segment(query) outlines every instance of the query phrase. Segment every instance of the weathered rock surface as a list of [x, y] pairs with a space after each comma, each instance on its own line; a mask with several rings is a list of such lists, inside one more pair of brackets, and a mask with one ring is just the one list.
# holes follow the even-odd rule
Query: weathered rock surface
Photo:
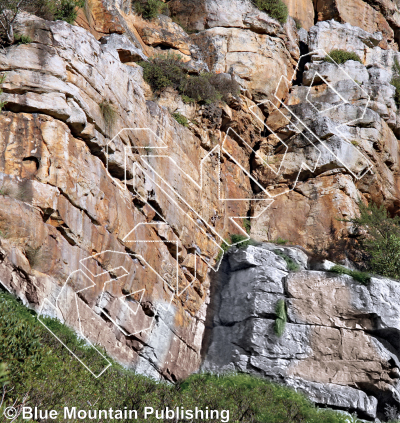
[[313, 61], [305, 64], [301, 82], [294, 85], [280, 110], [276, 109], [268, 116], [266, 123], [269, 134], [261, 143], [253, 162], [253, 174], [275, 200], [268, 211], [260, 216], [252, 226], [252, 236], [259, 241], [273, 240], [279, 237], [289, 240], [310, 250], [327, 252], [326, 257], [345, 259], [346, 253], [344, 247], [349, 241], [347, 237], [351, 227], [338, 219], [345, 219], [357, 213], [357, 203], [359, 199], [383, 203], [392, 211], [397, 213], [399, 203], [398, 178], [399, 163], [397, 109], [393, 99], [395, 89], [390, 83], [393, 74], [392, 63], [398, 53], [391, 50], [383, 50], [378, 46], [380, 35], [368, 33], [349, 25], [331, 21], [319, 23], [310, 30], [308, 40], [310, 52], [321, 48], [328, 52], [333, 48], [357, 51], [369, 65], [349, 61], [339, 66], [319, 60], [325, 55], [321, 51], [313, 57]]
[[[289, 272], [283, 259], [276, 251], [282, 254], [281, 248], [302, 267], [307, 266], [303, 251], [295, 247], [281, 247], [271, 244], [264, 244], [230, 252], [218, 276], [216, 292], [208, 310], [208, 338], [203, 369], [220, 372], [236, 370], [259, 375], [281, 382], [305, 392], [317, 403], [358, 412], [360, 416], [370, 419], [383, 416], [385, 403], [398, 404], [400, 383], [399, 338], [400, 321], [397, 298], [400, 294], [400, 284], [395, 281], [372, 278], [369, 286], [361, 285], [349, 276], [320, 271], [303, 270], [296, 272]], [[283, 335], [279, 338], [274, 331], [276, 302], [284, 298], [287, 307], [288, 321]]]
[[[7, 110], [0, 113], [0, 147], [3, 157], [1, 164], [0, 230], [4, 239], [3, 267], [12, 269], [5, 271], [1, 281], [9, 290], [26, 299], [31, 307], [40, 310], [46, 298], [52, 304], [47, 312], [55, 316], [56, 300], [61, 293], [67, 297], [62, 313], [67, 323], [79, 329], [78, 313], [89, 325], [88, 338], [104, 346], [115, 358], [149, 375], [175, 380], [198, 369], [209, 281], [207, 271], [215, 262], [221, 240], [236, 230], [229, 215], [246, 215], [249, 202], [243, 201], [230, 206], [218, 199], [217, 178], [222, 177], [221, 186], [227, 197], [238, 195], [248, 199], [251, 191], [248, 174], [221, 155], [221, 175], [213, 157], [203, 163], [205, 176], [199, 186], [201, 161], [209, 152], [202, 147], [204, 142], [174, 120], [167, 110], [146, 99], [141, 68], [128, 61], [144, 58], [126, 37], [113, 34], [99, 42], [84, 29], [61, 22], [49, 22], [21, 13], [18, 24], [35, 42], [2, 50], [0, 54], [0, 70], [7, 73], [2, 100], [7, 102]], [[74, 308], [75, 285], [71, 283], [60, 291], [70, 274], [77, 270], [88, 273], [96, 282], [77, 298], [78, 310]], [[144, 289], [136, 314], [120, 306], [121, 297]], [[249, 170], [244, 153], [234, 139], [226, 139], [227, 149]], [[158, 147], [167, 147], [169, 156], [176, 162], [155, 157]], [[81, 261], [95, 255], [87, 269]], [[163, 180], [173, 182], [173, 188], [163, 185]], [[103, 326], [108, 327], [107, 336], [101, 337]], [[104, 318], [104, 309], [115, 324]], [[152, 321], [155, 325], [152, 331], [146, 330]], [[122, 268], [127, 271], [125, 276], [117, 272]], [[115, 276], [121, 278], [117, 283], [112, 281]], [[21, 262], [25, 271], [20, 275]]]
[[367, 2], [360, 0], [354, 0], [350, 2], [342, 0], [315, 0], [315, 9], [318, 17], [318, 21], [325, 21], [333, 19], [336, 21], [344, 23], [348, 23], [353, 26], [358, 27], [368, 32], [373, 33], [378, 31], [381, 32], [383, 37], [380, 46], [383, 47], [387, 47], [393, 40], [394, 34], [393, 30], [380, 11], [375, 9]]

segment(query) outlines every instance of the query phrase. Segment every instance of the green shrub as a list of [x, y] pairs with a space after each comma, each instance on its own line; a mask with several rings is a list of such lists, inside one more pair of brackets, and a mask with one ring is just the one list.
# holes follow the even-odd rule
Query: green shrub
[[54, 16], [56, 20], [63, 20], [70, 24], [74, 23], [77, 17], [78, 7], [84, 7], [86, 1], [78, 0], [59, 0]]
[[336, 265], [329, 269], [330, 273], [331, 272], [348, 275], [362, 284], [367, 286], [370, 282], [370, 276], [367, 272], [357, 271], [351, 270], [343, 266], [337, 265]]
[[178, 112], [172, 114], [173, 118], [180, 124], [186, 127], [188, 127], [188, 122], [189, 122], [187, 118], [183, 115]]
[[180, 88], [181, 93], [190, 98], [192, 98], [197, 102], [201, 103], [210, 104], [214, 103], [222, 99], [221, 93], [211, 84], [210, 79], [210, 74], [206, 73], [196, 76], [188, 77], [185, 82]]
[[[3, 93], [3, 89], [2, 91], [1, 86], [4, 82], [6, 78], [6, 74], [4, 73], [2, 74], [0, 74], [0, 97]], [[0, 101], [0, 113], [4, 107], [7, 103], [5, 102]]]
[[167, 8], [167, 4], [166, 4], [160, 0], [137, 0], [132, 3], [134, 9], [136, 13], [140, 15], [146, 19], [153, 19], [157, 17]]
[[298, 264], [292, 259], [287, 255], [281, 251], [277, 249], [273, 251], [275, 252], [274, 253], [281, 257], [286, 261], [288, 270], [291, 271], [298, 271], [300, 268]]
[[280, 237], [278, 237], [274, 242], [279, 245], [286, 245], [288, 242], [289, 241]]
[[299, 31], [302, 27], [302, 24], [300, 20], [298, 18], [294, 18], [295, 23], [297, 31], [298, 29]]
[[277, 336], [280, 337], [283, 335], [286, 326], [287, 320], [286, 305], [284, 300], [283, 299], [279, 299], [276, 305], [276, 313], [277, 317], [275, 321], [274, 330]]
[[211, 104], [221, 100], [225, 101], [232, 95], [237, 96], [240, 92], [240, 86], [236, 81], [226, 75], [221, 75], [209, 73], [203, 73], [199, 75], [189, 76], [187, 67], [180, 56], [172, 53], [161, 54], [151, 58], [148, 62], [143, 61], [138, 63], [143, 67], [143, 76], [146, 82], [150, 85], [154, 92], [159, 93], [167, 87], [171, 87], [177, 90], [181, 94], [182, 98], [185, 103], [192, 103], [197, 102], [205, 104]]
[[6, 363], [0, 363], [0, 386], [2, 387], [7, 384], [9, 383], [9, 374], [8, 367]]
[[32, 43], [32, 39], [28, 36], [17, 34], [15, 36], [15, 44], [19, 45], [22, 44], [27, 44]]
[[392, 69], [393, 71], [393, 78], [392, 76], [391, 84], [395, 87], [395, 91], [394, 98], [397, 107], [400, 107], [400, 65], [396, 57], [394, 60], [394, 64]]
[[260, 10], [265, 12], [273, 18], [277, 20], [282, 24], [286, 22], [288, 17], [288, 8], [282, 0], [253, 0], [254, 5]]
[[184, 103], [189, 104], [197, 102], [195, 100], [195, 99], [189, 97], [183, 94], [181, 96]]
[[143, 69], [143, 76], [145, 80], [155, 92], [159, 92], [167, 87], [172, 87], [175, 89], [179, 89], [185, 82], [187, 78], [187, 71], [185, 66], [181, 59], [181, 56], [172, 53], [168, 53], [163, 55], [162, 54], [154, 56], [148, 61], [142, 61], [138, 63]]
[[[9, 376], [11, 392], [5, 398], [6, 405], [10, 406], [17, 398], [21, 399], [29, 391], [29, 406], [59, 411], [59, 416], [54, 422], [63, 422], [63, 407], [74, 407], [78, 409], [88, 409], [88, 404], [96, 403], [96, 409], [106, 409], [123, 410], [124, 408], [142, 410], [145, 406], [160, 410], [180, 406], [186, 409], [213, 409], [230, 411], [229, 421], [268, 423], [358, 423], [358, 421], [331, 410], [318, 409], [301, 394], [289, 388], [247, 374], [234, 374], [222, 376], [203, 374], [193, 375], [175, 385], [158, 382], [125, 369], [115, 363], [99, 378], [95, 379], [40, 323], [32, 312], [26, 308], [9, 294], [0, 291], [0, 361], [4, 356], [11, 357], [12, 363]], [[81, 356], [83, 361], [100, 360], [98, 355], [92, 359], [91, 350], [76, 335], [73, 331], [55, 320], [46, 318], [46, 325], [63, 338], [75, 353]], [[281, 304], [277, 314], [283, 318], [286, 313]], [[207, 420], [211, 423], [222, 422], [221, 418]], [[161, 421], [149, 417], [148, 423], [155, 423]], [[32, 359], [36, 354], [39, 358], [38, 364]], [[192, 423], [199, 423], [205, 419], [196, 419]], [[132, 422], [123, 418], [122, 423]], [[4, 331], [4, 324], [8, 325]]]
[[251, 228], [251, 220], [249, 219], [243, 219], [243, 224], [245, 231], [246, 229], [247, 234], [249, 234], [250, 236]]
[[234, 244], [238, 244], [237, 246], [240, 248], [245, 248], [248, 246], [258, 245], [257, 244], [257, 242], [250, 238], [251, 239], [247, 239], [248, 237], [244, 235], [236, 234], [232, 234], [230, 235], [231, 243]]
[[355, 229], [366, 234], [361, 236], [357, 247], [366, 257], [368, 270], [374, 273], [384, 276], [396, 279], [400, 279], [400, 217], [396, 216], [392, 218], [384, 206], [378, 206], [372, 203], [367, 206], [360, 201], [358, 204], [360, 213], [359, 217], [354, 218], [347, 220], [355, 226]]
[[325, 56], [324, 61], [331, 63], [343, 64], [349, 60], [357, 61], [361, 63], [363, 63], [362, 62], [359, 56], [354, 52], [349, 52], [344, 50], [336, 49], [330, 52], [328, 56]]
[[231, 77], [225, 74], [207, 73], [209, 74], [205, 74], [208, 79], [208, 81], [215, 89], [219, 94], [222, 100], [226, 102], [231, 95], [237, 97], [240, 93], [240, 86], [238, 82]]

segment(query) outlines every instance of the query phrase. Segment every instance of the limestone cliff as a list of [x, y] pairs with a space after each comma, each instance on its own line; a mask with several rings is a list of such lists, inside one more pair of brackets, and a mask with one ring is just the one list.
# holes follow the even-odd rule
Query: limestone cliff
[[[241, 371], [262, 376], [279, 382], [283, 382], [304, 392], [318, 404], [357, 412], [360, 417], [373, 419], [377, 416], [384, 418], [385, 406], [389, 404], [398, 406], [400, 400], [399, 321], [398, 298], [400, 294], [399, 282], [380, 278], [373, 278], [368, 286], [363, 286], [349, 276], [314, 270], [322, 265], [315, 262], [300, 248], [263, 244], [259, 246], [230, 252], [214, 283], [214, 295], [208, 311], [208, 330], [206, 334], [204, 371]], [[281, 299], [285, 299], [289, 321], [282, 336], [278, 336], [274, 331], [276, 303]], [[290, 272], [282, 255], [289, 257], [299, 265], [299, 272]]]
[[[388, 334], [398, 334], [398, 317], [386, 311], [386, 303], [397, 307], [386, 291], [398, 292], [396, 282], [375, 279], [369, 289], [356, 286], [348, 277], [333, 277], [310, 270], [305, 252], [292, 251], [303, 267], [302, 273], [288, 274], [286, 266], [265, 244], [253, 253], [241, 251], [230, 254], [231, 270], [216, 275], [222, 244], [230, 234], [246, 234], [244, 218], [251, 221], [250, 236], [261, 243], [282, 237], [305, 248], [312, 256], [344, 262], [359, 260], [351, 251], [355, 235], [345, 219], [356, 214], [358, 199], [384, 204], [394, 215], [399, 213], [399, 151], [400, 121], [392, 84], [394, 60], [399, 60], [398, 43], [400, 17], [396, 1], [286, 1], [291, 16], [284, 25], [257, 9], [250, 0], [170, 0], [168, 14], [148, 22], [134, 13], [129, 0], [88, 0], [75, 25], [46, 21], [21, 12], [15, 30], [31, 38], [33, 42], [0, 49], [0, 73], [6, 73], [1, 100], [7, 103], [0, 115], [0, 280], [3, 285], [36, 311], [58, 317], [126, 365], [151, 376], [175, 381], [199, 369], [207, 347], [206, 367], [219, 371], [225, 367], [260, 373], [306, 390], [316, 402], [359, 412], [366, 418], [382, 417], [384, 403], [398, 404], [398, 344], [387, 345]], [[165, 51], [180, 54], [192, 75], [208, 70], [240, 84], [240, 93], [217, 105], [186, 104], [177, 91], [169, 88], [156, 95], [144, 80], [140, 62]], [[279, 341], [270, 333], [275, 304], [278, 298], [287, 298], [290, 321], [286, 336]], [[356, 52], [362, 61], [349, 61], [340, 65], [322, 60], [333, 48]], [[179, 124], [171, 114], [178, 112], [188, 118], [187, 128]], [[209, 318], [217, 312], [214, 329]], [[216, 353], [225, 338], [224, 351]], [[320, 289], [328, 280], [329, 290]]]

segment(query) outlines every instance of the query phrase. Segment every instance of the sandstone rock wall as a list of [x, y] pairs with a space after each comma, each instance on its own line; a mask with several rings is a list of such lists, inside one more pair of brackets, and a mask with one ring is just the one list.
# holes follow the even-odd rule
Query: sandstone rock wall
[[[0, 114], [1, 190], [2, 284], [39, 312], [46, 300], [50, 301], [43, 312], [58, 317], [77, 329], [83, 324], [83, 334], [93, 342], [98, 342], [117, 359], [149, 375], [175, 380], [195, 371], [200, 363], [200, 351], [209, 281], [206, 271], [214, 265], [223, 237], [238, 230], [229, 217], [246, 215], [250, 203], [220, 201], [219, 189], [229, 198], [251, 198], [249, 166], [243, 151], [233, 139], [226, 140], [225, 146], [243, 166], [242, 170], [226, 157], [217, 153], [207, 156], [223, 137], [216, 132], [212, 146], [175, 121], [166, 109], [146, 100], [141, 68], [134, 63], [125, 64], [120, 61], [127, 55], [138, 61], [142, 53], [124, 36], [114, 34], [100, 43], [84, 29], [61, 22], [48, 22], [21, 13], [16, 28], [33, 39], [33, 43], [10, 47], [0, 52], [0, 71], [7, 74], [2, 100], [7, 103], [7, 110]], [[119, 301], [130, 295], [137, 309], [134, 313]], [[166, 148], [168, 157], [163, 157]]]

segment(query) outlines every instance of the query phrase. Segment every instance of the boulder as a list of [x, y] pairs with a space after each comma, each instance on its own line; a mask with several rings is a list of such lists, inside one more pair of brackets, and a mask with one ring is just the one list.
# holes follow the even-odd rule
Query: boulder
[[[239, 371], [257, 375], [286, 384], [303, 392], [317, 404], [351, 412], [356, 411], [360, 417], [371, 419], [383, 417], [386, 402], [399, 404], [400, 362], [397, 356], [399, 335], [399, 309], [390, 307], [400, 294], [400, 284], [395, 281], [373, 278], [367, 287], [347, 276], [323, 271], [306, 270], [291, 272], [281, 270], [275, 244], [264, 244], [230, 252], [229, 258], [230, 268], [221, 273], [216, 290], [218, 300], [210, 311], [214, 325], [208, 329], [210, 339], [202, 367], [204, 371], [224, 372]], [[274, 328], [276, 315], [274, 309], [278, 301], [285, 300], [288, 320], [282, 337], [276, 334]], [[295, 257], [304, 254], [302, 250], [295, 247], [283, 247]], [[260, 260], [246, 259], [251, 267], [238, 267], [237, 263], [250, 256]], [[271, 255], [276, 255], [275, 265]], [[265, 255], [266, 250], [271, 254]]]

